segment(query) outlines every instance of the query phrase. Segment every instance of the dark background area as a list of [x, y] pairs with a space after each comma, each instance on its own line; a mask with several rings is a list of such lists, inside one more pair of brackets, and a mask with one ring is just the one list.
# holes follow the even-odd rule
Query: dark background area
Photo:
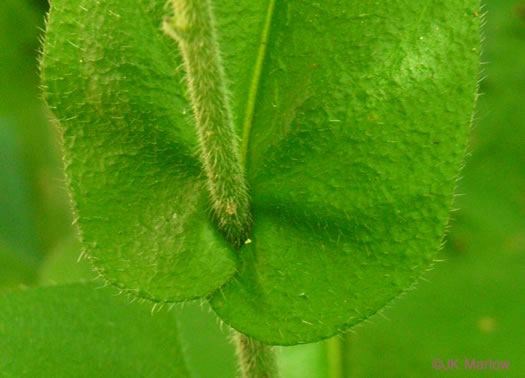
[[[343, 345], [349, 363], [344, 366], [346, 375], [354, 377], [404, 377], [475, 375], [525, 377], [525, 69], [525, 2], [514, 0], [490, 0], [484, 3], [485, 19], [480, 91], [465, 169], [458, 185], [457, 196], [445, 247], [439, 253], [436, 265], [415, 288], [372, 319], [346, 335], [324, 343], [281, 349], [279, 353], [284, 377], [322, 377], [321, 369], [332, 361], [328, 354], [334, 345]], [[37, 60], [47, 2], [43, 0], [1, 0], [0, 5], [0, 293], [32, 286], [69, 282], [90, 275], [86, 263], [76, 264], [80, 250], [75, 238], [67, 193], [65, 189], [56, 131], [48, 111], [40, 99]], [[212, 314], [195, 305], [181, 312], [181, 328], [194, 358], [200, 366], [199, 376], [227, 377], [235, 375], [233, 349], [224, 333], [220, 331]], [[510, 371], [436, 371], [431, 367], [434, 359], [510, 360]]]

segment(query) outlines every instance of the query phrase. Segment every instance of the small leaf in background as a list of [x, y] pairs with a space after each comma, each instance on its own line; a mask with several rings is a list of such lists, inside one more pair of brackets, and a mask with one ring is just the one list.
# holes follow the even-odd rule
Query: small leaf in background
[[114, 289], [98, 289], [93, 285], [78, 284], [17, 291], [0, 295], [0, 373], [9, 376], [72, 377], [107, 377], [154, 376], [188, 377], [179, 341], [176, 318], [173, 313], [163, 311], [151, 314], [151, 304], [129, 303], [129, 299], [124, 296], [116, 296]]

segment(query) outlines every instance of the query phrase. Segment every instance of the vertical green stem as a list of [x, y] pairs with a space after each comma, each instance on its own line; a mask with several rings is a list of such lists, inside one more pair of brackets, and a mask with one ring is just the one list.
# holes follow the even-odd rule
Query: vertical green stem
[[326, 341], [325, 346], [327, 366], [328, 371], [327, 376], [329, 378], [343, 378], [351, 376], [350, 351], [350, 334], [348, 333], [342, 335], [336, 336]]
[[[214, 217], [219, 229], [230, 243], [239, 249], [248, 238], [251, 224], [248, 192], [243, 170], [237, 137], [235, 133], [224, 69], [216, 36], [215, 23], [210, 0], [171, 0], [175, 17], [166, 19], [163, 24], [164, 32], [177, 41], [184, 61], [185, 77], [193, 110], [201, 152], [201, 157], [207, 178], [207, 182]], [[278, 377], [275, 359], [270, 347], [243, 334], [236, 333], [235, 337], [242, 375], [247, 378], [269, 378]]]
[[326, 350], [326, 357], [328, 374], [327, 375], [328, 378], [343, 378], [343, 365], [342, 361], [343, 359], [341, 347], [341, 339], [337, 336], [330, 339], [325, 342]]
[[235, 332], [234, 336], [239, 363], [243, 378], [273, 378], [278, 376], [275, 357], [271, 347], [240, 333]]
[[235, 132], [223, 64], [216, 35], [215, 23], [210, 0], [171, 0], [175, 17], [164, 20], [163, 31], [178, 42], [184, 63], [185, 77], [192, 106], [201, 152], [201, 158], [207, 178], [207, 185], [211, 201], [212, 212], [219, 229], [230, 243], [239, 249], [248, 238], [251, 222], [248, 192], [240, 157], [238, 138]]

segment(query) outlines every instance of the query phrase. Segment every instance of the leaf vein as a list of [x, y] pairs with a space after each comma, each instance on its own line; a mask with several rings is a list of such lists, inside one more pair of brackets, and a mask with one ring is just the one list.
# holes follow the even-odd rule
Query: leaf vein
[[251, 133], [251, 129], [253, 122], [258, 89], [263, 68], [263, 64], [266, 54], [267, 45], [271, 29], [271, 25], [275, 8], [276, 0], [270, 0], [268, 6], [266, 17], [256, 62], [250, 87], [249, 91], [247, 107], [243, 124], [243, 130], [240, 157], [240, 162], [243, 167], [246, 168], [249, 143]]

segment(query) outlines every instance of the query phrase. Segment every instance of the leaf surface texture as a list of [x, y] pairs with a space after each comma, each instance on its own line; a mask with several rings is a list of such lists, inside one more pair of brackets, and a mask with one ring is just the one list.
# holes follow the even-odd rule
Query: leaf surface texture
[[456, 181], [461, 167], [476, 93], [479, 52], [479, 4], [474, 0], [365, 2], [353, 1], [235, 1], [213, 2], [218, 37], [231, 96], [234, 121], [245, 152], [245, 166], [254, 223], [249, 242], [236, 254], [218, 232], [209, 215], [209, 208], [184, 76], [176, 44], [158, 30], [166, 11], [155, 1], [110, 0], [106, 2], [55, 0], [49, 23], [43, 70], [47, 97], [63, 127], [66, 163], [85, 248], [108, 280], [132, 292], [164, 302], [209, 295], [214, 310], [229, 326], [267, 343], [284, 345], [312, 342], [337, 334], [370, 316], [410, 286], [431, 264], [447, 223]]

